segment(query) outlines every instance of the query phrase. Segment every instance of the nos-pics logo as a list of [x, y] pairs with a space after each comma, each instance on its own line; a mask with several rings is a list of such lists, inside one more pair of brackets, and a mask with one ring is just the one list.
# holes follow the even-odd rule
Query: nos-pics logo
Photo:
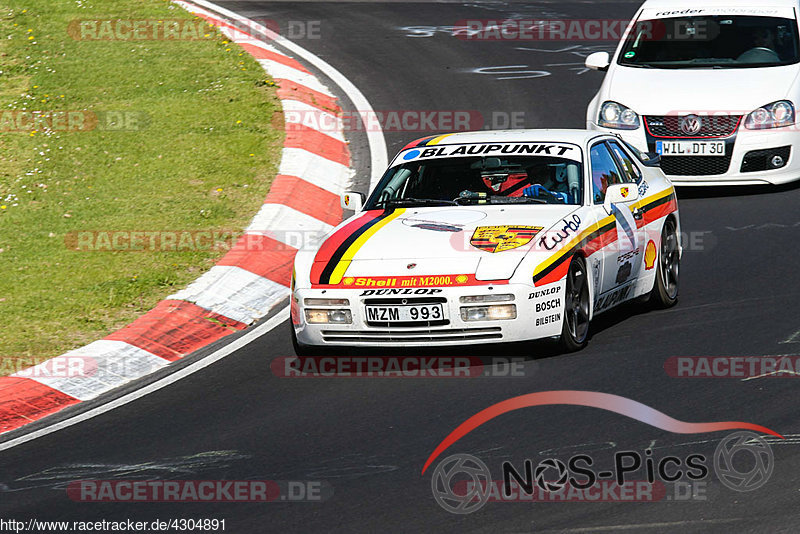
[[[433, 471], [431, 486], [433, 497], [442, 508], [453, 514], [469, 514], [479, 510], [489, 501], [493, 489], [502, 491], [506, 481], [495, 482], [487, 465], [477, 457], [467, 454], [454, 454], [442, 460]], [[714, 472], [722, 484], [735, 491], [748, 492], [758, 489], [767, 483], [774, 470], [774, 456], [770, 445], [761, 437], [755, 433], [743, 431], [726, 436], [717, 446], [713, 459]], [[570, 474], [564, 462], [549, 457], [539, 463], [533, 473], [536, 486], [546, 492], [558, 492], [567, 487]]]
[[[704, 423], [690, 423], [678, 420], [636, 401], [607, 393], [583, 391], [546, 391], [519, 396], [497, 403], [469, 418], [451, 432], [432, 452], [423, 466], [422, 475], [442, 453], [460, 439], [483, 424], [505, 413], [527, 407], [549, 405], [577, 405], [599, 408], [632, 418], [669, 432], [691, 434], [736, 430], [720, 441], [710, 462], [702, 454], [693, 454], [691, 460], [667, 456], [656, 461], [649, 450], [643, 456], [630, 451], [618, 452], [614, 458], [616, 484], [625, 483], [625, 474], [647, 469], [647, 483], [680, 481], [681, 473], [693, 480], [701, 480], [707, 477], [711, 463], [718, 479], [727, 488], [741, 492], [754, 491], [768, 482], [774, 470], [774, 455], [770, 445], [760, 434], [766, 434], [785, 439], [777, 432], [761, 425], [736, 421]], [[576, 455], [567, 463], [554, 458], [543, 459], [533, 470], [533, 461], [522, 470], [503, 465], [503, 481], [494, 481], [490, 470], [482, 460], [467, 454], [454, 454], [439, 461], [432, 473], [431, 488], [435, 501], [446, 510], [455, 514], [469, 514], [482, 508], [493, 496], [497, 497], [498, 486], [502, 486], [503, 498], [510, 491], [512, 475], [526, 493], [532, 495], [535, 489], [550, 493], [563, 491], [567, 488], [586, 488], [601, 480], [610, 478], [607, 472], [598, 473], [588, 469], [594, 463], [587, 455]], [[679, 466], [692, 467], [685, 471], [676, 471]]]

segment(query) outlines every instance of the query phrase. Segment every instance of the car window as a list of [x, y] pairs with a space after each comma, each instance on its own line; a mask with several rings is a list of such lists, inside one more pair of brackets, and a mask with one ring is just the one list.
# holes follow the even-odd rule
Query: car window
[[641, 180], [642, 176], [641, 172], [633, 161], [619, 144], [615, 141], [609, 141], [608, 143], [613, 153], [617, 158], [617, 162], [623, 171], [623, 182], [637, 183]]
[[743, 68], [768, 67], [800, 63], [800, 40], [795, 19], [770, 16], [756, 16], [732, 14], [685, 16], [639, 21], [625, 42], [618, 62], [622, 65], [637, 67], [681, 69], [692, 68]]
[[590, 160], [593, 192], [593, 196], [595, 203], [602, 203], [605, 199], [606, 191], [609, 185], [623, 183], [620, 171], [614, 158], [608, 148], [606, 142], [600, 142], [591, 147], [590, 152]]
[[391, 203], [407, 205], [446, 205], [456, 202], [460, 204], [481, 203], [523, 203], [527, 199], [536, 200], [532, 203], [580, 205], [583, 201], [583, 175], [580, 161], [562, 157], [542, 155], [522, 156], [500, 154], [501, 157], [449, 157], [407, 162], [389, 169], [377, 186], [367, 203], [367, 209], [380, 209]]

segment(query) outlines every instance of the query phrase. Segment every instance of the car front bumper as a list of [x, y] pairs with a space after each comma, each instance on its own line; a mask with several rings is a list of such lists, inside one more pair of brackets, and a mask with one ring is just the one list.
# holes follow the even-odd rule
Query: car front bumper
[[[389, 294], [390, 290], [362, 289], [295, 289], [292, 298], [292, 320], [298, 343], [309, 346], [332, 346], [397, 347], [440, 346], [520, 341], [555, 337], [561, 334], [564, 303], [564, 280], [541, 287], [523, 284], [437, 288], [404, 288], [395, 290], [410, 292]], [[435, 324], [423, 323], [406, 326], [379, 326], [368, 321], [366, 310], [368, 304], [403, 305], [404, 298], [409, 303], [421, 303], [434, 299], [443, 305], [445, 318]], [[517, 318], [500, 320], [464, 321], [461, 316], [461, 307], [488, 305], [514, 304]], [[306, 308], [348, 309], [352, 317], [352, 324], [311, 324], [306, 321]], [[466, 304], [459, 301], [462, 296], [513, 295], [513, 299], [483, 304], [475, 303]], [[304, 301], [311, 299], [348, 299], [348, 306], [307, 306]]]

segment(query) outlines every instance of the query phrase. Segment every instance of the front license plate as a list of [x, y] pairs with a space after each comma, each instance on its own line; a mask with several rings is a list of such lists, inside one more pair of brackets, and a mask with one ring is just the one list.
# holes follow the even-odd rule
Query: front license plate
[[656, 152], [663, 156], [726, 156], [726, 147], [724, 141], [656, 141]]
[[441, 304], [427, 304], [423, 305], [374, 306], [366, 306], [367, 320], [369, 322], [391, 323], [400, 322], [421, 322], [438, 321], [444, 319], [443, 308]]

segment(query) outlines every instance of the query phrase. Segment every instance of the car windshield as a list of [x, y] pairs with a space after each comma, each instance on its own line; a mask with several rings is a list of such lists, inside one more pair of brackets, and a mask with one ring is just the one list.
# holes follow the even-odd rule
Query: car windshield
[[626, 41], [619, 58], [619, 65], [648, 68], [748, 68], [777, 66], [794, 64], [800, 61], [797, 24], [795, 19], [761, 16], [738, 16], [716, 15], [658, 19], [638, 22]]
[[490, 204], [582, 204], [583, 195], [581, 163], [571, 159], [546, 156], [506, 156], [502, 157], [457, 157], [419, 160], [392, 167], [382, 178], [366, 205], [366, 209], [382, 209], [392, 207]]

